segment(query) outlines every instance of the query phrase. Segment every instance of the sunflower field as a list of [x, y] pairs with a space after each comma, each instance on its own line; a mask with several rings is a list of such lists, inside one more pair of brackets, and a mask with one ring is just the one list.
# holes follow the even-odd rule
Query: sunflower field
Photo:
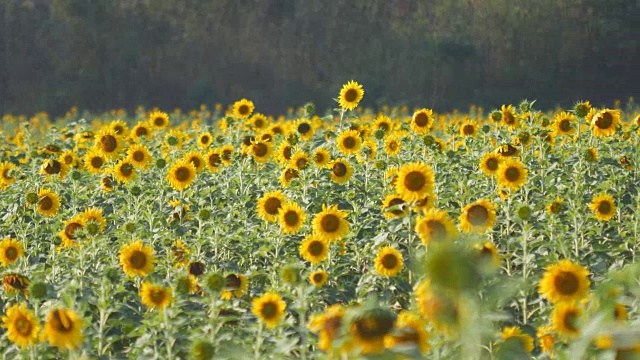
[[52, 119], [44, 112], [31, 117], [3, 115], [0, 130], [0, 277], [0, 352], [5, 359], [288, 359], [424, 359], [640, 359], [640, 268], [636, 260], [640, 227], [639, 171], [640, 109], [632, 100], [596, 108], [586, 101], [550, 111], [537, 110], [532, 100], [487, 111], [475, 105], [465, 112], [436, 113], [432, 108], [383, 107], [375, 110], [358, 107], [365, 93], [363, 86], [351, 80], [336, 94], [337, 109], [319, 116], [311, 103], [277, 117], [263, 115], [252, 101], [243, 98], [225, 108], [220, 104], [185, 112], [138, 108], [133, 115], [121, 110], [98, 114], [71, 109], [64, 118]]

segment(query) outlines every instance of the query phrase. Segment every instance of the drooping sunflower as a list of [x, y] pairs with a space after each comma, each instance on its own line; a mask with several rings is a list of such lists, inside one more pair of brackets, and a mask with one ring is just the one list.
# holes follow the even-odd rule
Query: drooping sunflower
[[414, 113], [411, 119], [411, 128], [414, 133], [421, 135], [427, 134], [433, 126], [435, 119], [433, 114], [433, 110], [424, 108], [414, 112]]
[[40, 170], [40, 174], [46, 175], [48, 180], [50, 176], [58, 176], [60, 180], [64, 179], [69, 169], [67, 165], [55, 159], [48, 159], [43, 162]]
[[4, 189], [15, 182], [16, 180], [15, 172], [17, 168], [15, 165], [9, 162], [5, 161], [5, 162], [0, 163], [0, 188]]
[[502, 162], [499, 167], [496, 175], [499, 183], [501, 187], [507, 188], [512, 190], [516, 190], [523, 186], [526, 182], [528, 171], [518, 160], [509, 159]]
[[198, 146], [202, 148], [206, 148], [212, 143], [213, 139], [211, 133], [207, 131], [198, 135], [197, 144]]
[[94, 150], [95, 149], [101, 154], [110, 159], [114, 159], [117, 158], [123, 143], [122, 139], [111, 129], [107, 127], [103, 127], [95, 136]]
[[[163, 129], [169, 127], [170, 121], [169, 122], [169, 117], [167, 113], [159, 111], [154, 111], [149, 114], [149, 123], [153, 128], [158, 129]], [[140, 135], [136, 136], [140, 137]], [[147, 136], [149, 135], [144, 135]]]
[[[382, 204], [382, 210], [384, 217], [388, 219], [402, 217], [406, 216], [408, 213], [408, 209], [404, 208], [403, 205], [405, 202], [401, 197], [395, 194], [389, 194], [383, 199]], [[388, 210], [388, 209], [396, 206], [400, 209]]]
[[294, 202], [289, 202], [282, 204], [282, 207], [278, 211], [278, 220], [280, 225], [282, 229], [285, 234], [294, 234], [298, 232], [302, 227], [306, 219], [306, 214], [303, 208], [298, 204]]
[[476, 122], [475, 121], [467, 120], [461, 125], [460, 130], [460, 135], [464, 137], [472, 137], [476, 136], [478, 130], [478, 126]]
[[127, 150], [128, 157], [126, 158], [137, 168], [142, 169], [146, 169], [153, 160], [153, 159], [148, 149], [145, 145], [135, 144], [130, 146]]
[[138, 240], [123, 246], [120, 251], [119, 262], [126, 274], [131, 277], [145, 277], [152, 273], [154, 269], [155, 257], [153, 247], [143, 244], [142, 240]]
[[230, 274], [225, 277], [225, 290], [221, 294], [221, 298], [227, 300], [231, 299], [234, 295], [237, 298], [241, 298], [248, 288], [248, 281], [245, 275], [237, 274]]
[[551, 316], [553, 329], [560, 335], [570, 337], [574, 337], [579, 335], [579, 321], [582, 314], [582, 310], [579, 306], [572, 302], [560, 303], [556, 305]]
[[121, 159], [114, 165], [113, 169], [112, 174], [115, 180], [119, 183], [126, 183], [130, 181], [135, 177], [137, 173], [135, 169], [135, 166], [133, 162], [127, 158]]
[[37, 344], [38, 340], [38, 334], [40, 330], [40, 325], [33, 312], [27, 309], [26, 304], [15, 304], [9, 307], [2, 319], [2, 327], [6, 329], [8, 340], [24, 349], [28, 348], [31, 345]]
[[370, 354], [381, 354], [384, 350], [384, 340], [387, 335], [391, 333], [395, 322], [395, 315], [389, 311], [379, 308], [365, 309], [352, 318], [348, 328], [349, 334], [354, 341], [354, 344], [361, 354], [365, 355]]
[[151, 135], [151, 130], [146, 122], [138, 122], [132, 129], [130, 133], [130, 137], [134, 140], [137, 141], [143, 139], [148, 139]]
[[563, 136], [570, 135], [576, 132], [576, 128], [573, 126], [577, 126], [574, 115], [568, 112], [561, 112], [555, 116], [553, 123], [551, 127], [553, 136]]
[[436, 209], [430, 209], [423, 212], [423, 216], [418, 218], [414, 229], [425, 246], [434, 241], [442, 241], [455, 239], [458, 235], [458, 231], [453, 221], [444, 210]]
[[309, 160], [309, 156], [306, 152], [302, 151], [297, 151], [292, 157], [290, 161], [290, 167], [298, 170], [302, 170], [306, 169], [309, 165], [310, 161]]
[[27, 296], [29, 295], [29, 287], [30, 281], [26, 276], [15, 273], [7, 273], [2, 278], [2, 284], [4, 288], [6, 293], [20, 292]]
[[478, 233], [480, 234], [492, 228], [496, 221], [496, 217], [495, 204], [486, 199], [483, 199], [467, 205], [462, 209], [462, 213], [459, 218], [461, 230], [466, 233]]
[[362, 99], [364, 95], [363, 86], [352, 80], [343, 86], [339, 95], [338, 102], [340, 107], [345, 110], [352, 110], [356, 108]]
[[349, 181], [353, 174], [353, 168], [349, 162], [345, 158], [341, 158], [332, 161], [328, 166], [332, 169], [330, 176], [332, 181], [339, 184], [343, 184]]
[[23, 255], [25, 251], [22, 242], [15, 239], [9, 237], [5, 237], [0, 243], [0, 264], [5, 267], [12, 264], [16, 262], [19, 257]]
[[553, 303], [577, 301], [587, 296], [590, 284], [589, 274], [588, 270], [581, 265], [565, 259], [556, 264], [548, 266], [539, 284], [539, 293]]
[[280, 323], [285, 314], [286, 304], [280, 295], [272, 292], [269, 292], [259, 297], [252, 300], [252, 312], [260, 321], [265, 323], [268, 328], [274, 328]]
[[324, 240], [315, 235], [308, 235], [301, 243], [299, 247], [299, 251], [300, 255], [304, 260], [308, 261], [313, 264], [317, 264], [327, 259], [329, 251], [329, 247], [327, 241]]
[[325, 167], [331, 160], [331, 156], [328, 150], [324, 148], [320, 147], [320, 148], [315, 149], [313, 153], [312, 158], [314, 165], [321, 168]]
[[253, 112], [255, 108], [254, 103], [251, 101], [243, 98], [242, 100], [236, 101], [233, 105], [233, 115], [238, 118], [245, 119], [249, 118], [249, 117]]
[[386, 336], [384, 341], [386, 349], [392, 349], [397, 346], [401, 346], [405, 347], [409, 346], [414, 347], [418, 350], [420, 354], [424, 356], [430, 350], [429, 341], [430, 335], [427, 330], [427, 324], [415, 314], [407, 311], [402, 311], [398, 316], [395, 323], [394, 330]]
[[620, 126], [620, 122], [621, 118], [620, 114], [620, 110], [604, 109], [595, 114], [592, 118], [590, 127], [593, 132], [593, 136], [604, 137], [609, 136], [615, 133], [617, 128]]
[[523, 334], [521, 328], [515, 327], [504, 327], [500, 335], [504, 342], [511, 341], [517, 341], [521, 344], [521, 348], [528, 353], [532, 352], [534, 348], [534, 341], [533, 337], [527, 334]]
[[322, 270], [319, 270], [312, 272], [309, 277], [309, 279], [310, 283], [317, 287], [321, 287], [327, 282], [328, 278], [328, 274], [326, 271]]
[[519, 120], [515, 112], [513, 105], [509, 105], [509, 106], [502, 105], [501, 112], [502, 115], [501, 120], [502, 125], [505, 126], [509, 127], [511, 129], [517, 129], [519, 126]]
[[287, 188], [292, 180], [299, 177], [299, 173], [297, 169], [287, 167], [283, 170], [279, 179], [280, 185], [281, 183], [282, 187]]
[[253, 142], [249, 149], [250, 154], [252, 155], [254, 160], [260, 163], [264, 163], [268, 161], [273, 151], [273, 144], [270, 142], [266, 142], [259, 140]]
[[103, 172], [103, 167], [107, 162], [107, 158], [103, 155], [96, 149], [91, 149], [85, 154], [84, 159], [85, 168], [90, 172], [94, 174], [99, 174]]
[[141, 286], [139, 293], [141, 299], [141, 303], [146, 306], [150, 309], [159, 309], [157, 310], [162, 311], [171, 303], [173, 298], [171, 288], [167, 288], [160, 286], [151, 284], [149, 281], [144, 281]]
[[492, 176], [496, 175], [499, 167], [503, 159], [498, 155], [493, 153], [486, 153], [480, 161], [479, 169], [487, 176]]
[[393, 128], [393, 124], [390, 118], [384, 114], [380, 113], [373, 124], [373, 128], [377, 131], [378, 130], [382, 131], [385, 135], [385, 136], [389, 134]]
[[84, 338], [82, 331], [83, 322], [73, 310], [56, 308], [49, 311], [44, 327], [44, 334], [50, 345], [63, 349], [72, 350], [81, 346]]
[[259, 217], [266, 221], [272, 222], [276, 222], [278, 219], [278, 213], [284, 203], [288, 201], [287, 197], [283, 194], [281, 190], [277, 190], [275, 191], [266, 193], [258, 200], [257, 211]]
[[600, 221], [607, 221], [612, 220], [616, 213], [616, 208], [615, 201], [611, 195], [604, 193], [600, 193], [593, 197], [591, 204], [590, 203], [589, 208], [593, 211], [594, 217]]
[[389, 155], [393, 156], [397, 156], [399, 153], [401, 149], [401, 142], [399, 137], [393, 134], [388, 136], [385, 140], [384, 147], [385, 152]]
[[183, 158], [184, 161], [189, 162], [193, 164], [197, 173], [201, 172], [205, 167], [207, 163], [206, 159], [197, 151], [191, 151], [187, 153], [186, 153]]
[[403, 266], [403, 257], [401, 253], [396, 249], [390, 246], [386, 246], [381, 248], [378, 252], [374, 262], [375, 264], [375, 269], [378, 274], [387, 277], [395, 277], [402, 270]]
[[84, 217], [80, 215], [76, 215], [69, 219], [62, 222], [65, 226], [63, 230], [58, 233], [62, 241], [60, 246], [61, 248], [74, 246], [77, 245], [77, 238], [75, 234], [78, 230], [83, 228], [86, 224], [86, 221]]
[[431, 167], [422, 162], [414, 162], [402, 166], [398, 171], [398, 177], [395, 182], [396, 192], [407, 202], [414, 202], [423, 199], [428, 193], [432, 192], [435, 181], [434, 174]]
[[36, 207], [38, 213], [52, 217], [56, 215], [60, 206], [58, 195], [47, 189], [41, 188], [38, 193], [38, 201]]
[[181, 160], [172, 165], [169, 169], [166, 177], [173, 189], [180, 191], [185, 189], [192, 185], [196, 177], [197, 172], [195, 166], [190, 161]]
[[354, 130], [346, 130], [341, 133], [336, 139], [336, 145], [338, 150], [346, 156], [350, 155], [355, 154], [359, 151], [362, 145], [362, 139], [361, 139], [358, 131]]
[[333, 205], [327, 206], [323, 203], [322, 211], [315, 215], [312, 224], [314, 234], [327, 241], [334, 241], [341, 240], [349, 231], [349, 222], [344, 219], [347, 217], [347, 212], [343, 210], [338, 209], [337, 205]]

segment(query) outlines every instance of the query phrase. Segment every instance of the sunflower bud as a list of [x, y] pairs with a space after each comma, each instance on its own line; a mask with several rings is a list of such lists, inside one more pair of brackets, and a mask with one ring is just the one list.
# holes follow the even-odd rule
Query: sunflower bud
[[29, 287], [29, 293], [32, 298], [41, 300], [45, 298], [46, 298], [48, 290], [47, 291], [47, 286], [45, 283], [37, 281], [38, 282], [32, 282]]
[[112, 267], [108, 267], [110, 268], [105, 269], [104, 274], [105, 278], [107, 278], [112, 284], [116, 284], [120, 282], [120, 271], [117, 269]]
[[134, 223], [126, 223], [124, 229], [125, 227], [125, 231], [132, 234], [133, 233], [136, 231], [136, 227]]
[[307, 117], [311, 117], [315, 112], [315, 106], [313, 103], [309, 102], [310, 103], [305, 104], [303, 108], [305, 113], [306, 118]]
[[214, 346], [210, 342], [203, 340], [198, 340], [192, 345], [191, 352], [193, 359], [200, 360], [208, 360], [213, 359], [215, 354], [215, 350]]
[[374, 133], [374, 137], [379, 140], [383, 139], [385, 135], [385, 131], [382, 129], [377, 129]]
[[75, 171], [75, 170], [71, 172], [71, 178], [76, 181], [80, 180], [81, 176], [81, 173], [79, 171]]
[[294, 146], [298, 143], [298, 139], [296, 135], [294, 134], [290, 134], [286, 139], [288, 143], [292, 146]]
[[490, 114], [490, 119], [495, 122], [500, 122], [502, 119], [502, 115], [501, 111], [497, 110], [493, 110]]
[[99, 230], [100, 229], [98, 224], [94, 221], [90, 221], [85, 227], [86, 231], [89, 235], [94, 235], [98, 234]]
[[434, 144], [435, 143], [435, 139], [431, 135], [427, 135], [423, 137], [423, 142], [425, 146], [430, 146]]
[[521, 205], [517, 210], [517, 216], [522, 220], [528, 220], [531, 216], [531, 214], [532, 212], [530, 207], [526, 205]]
[[210, 219], [211, 214], [209, 210], [205, 209], [201, 209], [198, 214], [199, 219], [203, 221], [206, 221]]
[[379, 170], [384, 170], [386, 167], [386, 162], [382, 160], [377, 160], [375, 164], [375, 168]]
[[130, 193], [134, 196], [139, 196], [142, 192], [141, 188], [138, 186], [132, 186], [130, 190]]
[[587, 116], [587, 115], [591, 109], [591, 104], [587, 101], [585, 102], [580, 102], [575, 105], [574, 110], [575, 115], [579, 117], [583, 117]]
[[167, 164], [166, 160], [162, 159], [164, 158], [160, 158], [156, 160], [155, 164], [156, 168], [160, 169], [164, 168]]
[[178, 138], [175, 136], [169, 136], [167, 139], [167, 144], [171, 146], [174, 146], [178, 144]]

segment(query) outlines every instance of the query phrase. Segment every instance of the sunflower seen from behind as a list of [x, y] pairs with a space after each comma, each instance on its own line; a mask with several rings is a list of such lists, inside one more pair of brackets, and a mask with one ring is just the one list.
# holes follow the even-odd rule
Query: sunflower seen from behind
[[5, 237], [0, 243], [0, 264], [5, 267], [15, 263], [25, 252], [24, 245], [19, 241], [15, 239], [9, 237]]
[[195, 166], [191, 162], [184, 160], [180, 160], [173, 164], [169, 169], [167, 174], [166, 179], [169, 183], [173, 189], [180, 191], [185, 189], [192, 185], [196, 178], [197, 172]]
[[589, 205], [589, 207], [592, 211], [595, 218], [600, 221], [605, 222], [610, 220], [614, 218], [616, 213], [616, 209], [615, 201], [611, 195], [604, 193], [600, 193], [593, 197], [592, 201]]
[[7, 337], [9, 341], [15, 344], [24, 350], [30, 346], [38, 343], [38, 337], [40, 329], [40, 325], [37, 319], [34, 315], [32, 311], [27, 309], [26, 304], [14, 304], [6, 309], [5, 315], [2, 316], [2, 328], [6, 328]]
[[539, 291], [541, 296], [547, 298], [551, 303], [568, 302], [578, 301], [586, 297], [590, 286], [590, 281], [588, 277], [589, 271], [579, 264], [575, 263], [570, 260], [565, 259], [556, 264], [550, 265], [547, 267], [539, 284]]
[[141, 299], [141, 303], [149, 309], [157, 309], [162, 312], [173, 300], [171, 288], [167, 288], [153, 284], [148, 281], [144, 281], [141, 286], [139, 293]]
[[306, 219], [306, 214], [303, 208], [298, 204], [294, 202], [286, 202], [282, 206], [278, 211], [278, 221], [282, 229], [285, 234], [294, 234], [298, 232], [302, 227]]
[[345, 219], [347, 216], [347, 212], [343, 210], [338, 209], [337, 205], [329, 205], [323, 204], [322, 211], [316, 214], [313, 219], [312, 224], [314, 234], [328, 242], [341, 240], [349, 233], [349, 222]]
[[376, 271], [379, 275], [387, 277], [393, 277], [397, 276], [402, 269], [404, 263], [402, 254], [396, 249], [390, 246], [386, 246], [381, 248], [378, 252], [374, 262]]
[[258, 321], [265, 323], [268, 328], [275, 328], [281, 321], [285, 314], [286, 304], [279, 294], [272, 292], [267, 292], [261, 296], [253, 299], [251, 312], [260, 320]]
[[145, 245], [143, 244], [142, 240], [137, 240], [122, 246], [119, 256], [119, 264], [122, 266], [124, 273], [130, 277], [145, 277], [152, 273], [154, 269], [155, 257], [155, 252], [151, 246]]
[[82, 331], [83, 322], [75, 311], [67, 309], [55, 308], [49, 311], [44, 327], [44, 336], [48, 341], [51, 346], [54, 346], [60, 349], [73, 350], [79, 348], [82, 344], [84, 338]]
[[486, 199], [483, 199], [467, 205], [462, 209], [462, 213], [459, 218], [461, 230], [466, 233], [476, 233], [480, 234], [491, 229], [496, 222], [496, 217], [495, 204]]
[[321, 238], [315, 235], [307, 235], [301, 243], [299, 247], [299, 252], [301, 257], [305, 260], [313, 264], [317, 264], [327, 259], [329, 251], [329, 246], [328, 242]]
[[407, 202], [414, 202], [422, 199], [426, 195], [432, 191], [435, 183], [435, 177], [431, 167], [422, 162], [413, 162], [402, 166], [398, 171], [395, 183], [396, 192]]
[[362, 99], [364, 95], [363, 86], [352, 80], [351, 80], [341, 88], [340, 93], [338, 99], [338, 103], [340, 107], [344, 110], [348, 110], [350, 111], [356, 108]]

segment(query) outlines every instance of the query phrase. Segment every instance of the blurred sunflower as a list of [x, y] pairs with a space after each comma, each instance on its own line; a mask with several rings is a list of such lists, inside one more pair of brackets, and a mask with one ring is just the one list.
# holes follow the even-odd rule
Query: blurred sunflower
[[163, 129], [169, 127], [170, 121], [169, 122], [169, 117], [167, 113], [159, 111], [154, 111], [149, 114], [149, 123], [153, 128], [158, 129]]
[[483, 243], [479, 243], [474, 246], [475, 249], [478, 250], [478, 258], [481, 263], [488, 266], [493, 269], [500, 268], [502, 256], [499, 255], [497, 247], [490, 241], [486, 241]]
[[617, 128], [620, 126], [621, 117], [620, 114], [620, 110], [603, 109], [595, 114], [592, 118], [590, 127], [593, 132], [593, 136], [604, 137], [609, 136], [615, 133]]
[[284, 203], [288, 200], [281, 190], [277, 190], [275, 191], [266, 193], [258, 200], [257, 209], [258, 216], [265, 221], [274, 222], [278, 221], [278, 213]]
[[195, 179], [197, 174], [195, 166], [189, 161], [182, 160], [173, 164], [168, 171], [166, 178], [170, 184], [172, 188], [179, 191], [183, 190], [191, 186]]
[[285, 314], [286, 304], [280, 295], [272, 292], [269, 292], [259, 297], [252, 300], [252, 312], [260, 321], [265, 323], [268, 328], [273, 328], [280, 323]]
[[561, 336], [574, 337], [579, 335], [579, 328], [578, 326], [579, 320], [582, 314], [582, 310], [579, 306], [572, 302], [560, 303], [556, 305], [551, 315], [553, 329]]
[[109, 128], [114, 131], [116, 135], [126, 138], [129, 134], [128, 135], [129, 130], [127, 125], [124, 121], [120, 120], [114, 120], [109, 124]]
[[476, 233], [480, 234], [492, 228], [496, 221], [496, 216], [495, 205], [490, 201], [486, 199], [483, 199], [467, 205], [462, 209], [462, 213], [459, 218], [461, 230], [466, 233]]
[[250, 127], [251, 130], [255, 132], [259, 132], [262, 130], [267, 128], [269, 124], [266, 116], [260, 113], [256, 113], [251, 116], [251, 117], [247, 122], [246, 124]]
[[292, 180], [299, 177], [299, 171], [293, 168], [285, 168], [282, 172], [279, 181], [282, 186], [282, 187], [287, 188]]
[[358, 131], [354, 130], [346, 130], [339, 135], [336, 140], [336, 146], [339, 151], [345, 155], [352, 155], [357, 153], [360, 149], [362, 145], [362, 139], [361, 139]]
[[426, 355], [430, 348], [429, 341], [430, 335], [427, 329], [427, 324], [420, 317], [413, 313], [404, 310], [399, 313], [395, 323], [394, 328], [391, 332], [385, 336], [384, 342], [387, 349], [392, 349], [397, 346], [404, 347], [411, 347], [417, 349], [422, 356]]
[[398, 171], [398, 177], [395, 182], [395, 187], [398, 194], [407, 202], [414, 202], [423, 199], [428, 193], [432, 192], [435, 181], [434, 174], [431, 168], [422, 162], [413, 162], [415, 163], [404, 164]]
[[400, 138], [393, 134], [388, 136], [385, 140], [384, 147], [385, 152], [389, 155], [393, 156], [397, 156], [399, 153], [401, 149], [401, 143]]
[[540, 347], [542, 352], [546, 354], [552, 359], [555, 355], [555, 335], [553, 329], [553, 327], [549, 326], [542, 326], [537, 329], [536, 335]]
[[540, 295], [546, 298], [552, 303], [577, 301], [586, 297], [590, 286], [589, 274], [588, 270], [581, 265], [565, 259], [556, 264], [548, 266], [539, 284], [539, 289]]
[[301, 243], [299, 247], [299, 251], [300, 255], [304, 260], [308, 261], [313, 264], [317, 264], [327, 259], [328, 255], [329, 249], [328, 243], [324, 240], [315, 235], [308, 235]]
[[384, 341], [386, 336], [391, 333], [395, 322], [395, 318], [394, 314], [387, 310], [381, 308], [363, 309], [357, 309], [358, 313], [354, 315], [349, 324], [348, 331], [354, 342], [355, 347], [364, 355], [369, 354], [381, 354], [384, 350]]
[[38, 213], [52, 217], [56, 215], [60, 206], [58, 195], [47, 189], [41, 188], [38, 193], [38, 201], [36, 207]]
[[423, 212], [423, 216], [418, 218], [414, 229], [425, 246], [434, 241], [442, 241], [455, 239], [458, 235], [458, 231], [453, 221], [444, 210], [436, 209], [430, 209]]
[[528, 171], [520, 162], [516, 160], [509, 159], [502, 162], [499, 167], [497, 171], [497, 175], [498, 181], [500, 186], [506, 188], [513, 190], [516, 190], [523, 186], [526, 182]]
[[17, 168], [14, 164], [9, 162], [5, 161], [0, 164], [0, 188], [5, 189], [11, 184], [15, 183], [16, 179], [15, 173]]
[[564, 208], [563, 201], [560, 197], [558, 197], [548, 205], [546, 209], [548, 214], [552, 215], [560, 213]]
[[478, 126], [476, 122], [474, 121], [467, 120], [461, 125], [460, 130], [460, 135], [464, 137], [472, 137], [476, 136], [478, 130]]
[[304, 118], [299, 118], [301, 119], [296, 120], [293, 126], [294, 131], [301, 140], [310, 140], [314, 133], [314, 127], [312, 123], [308, 119]]
[[224, 145], [219, 148], [219, 150], [220, 154], [222, 163], [225, 165], [230, 165], [232, 162], [232, 156], [234, 151], [234, 147], [231, 145]]
[[225, 290], [221, 294], [221, 298], [226, 300], [230, 300], [234, 296], [239, 299], [247, 291], [248, 287], [248, 282], [246, 276], [239, 274], [230, 274], [225, 277]]
[[326, 204], [323, 204], [322, 211], [316, 214], [312, 222], [313, 232], [319, 237], [327, 241], [335, 241], [343, 239], [344, 236], [348, 234], [349, 230], [349, 223], [345, 219], [347, 216], [347, 212], [338, 209], [337, 205], [331, 205], [327, 207]]
[[302, 227], [306, 219], [306, 214], [303, 208], [298, 204], [294, 202], [289, 202], [282, 204], [282, 207], [278, 211], [278, 220], [280, 225], [282, 229], [285, 234], [294, 234], [298, 232]]
[[534, 341], [533, 337], [527, 334], [523, 334], [521, 328], [515, 327], [504, 327], [500, 335], [504, 342], [513, 341], [518, 341], [518, 342], [522, 349], [528, 353], [532, 352], [534, 348]]
[[2, 278], [2, 284], [4, 288], [5, 292], [10, 293], [16, 292], [20, 292], [27, 296], [29, 295], [29, 287], [30, 281], [26, 276], [15, 273], [7, 273]]
[[0, 264], [5, 267], [6, 267], [16, 262], [19, 257], [25, 253], [23, 243], [15, 239], [9, 237], [5, 237], [0, 243]]
[[326, 271], [322, 270], [319, 270], [312, 272], [309, 277], [309, 279], [310, 283], [317, 287], [321, 287], [325, 284], [328, 279], [328, 275]]
[[130, 146], [127, 150], [127, 155], [128, 153], [127, 159], [131, 162], [133, 166], [140, 169], [144, 169], [148, 168], [153, 159], [148, 149], [145, 145], [135, 144]]
[[614, 218], [616, 212], [616, 208], [615, 201], [611, 195], [604, 193], [600, 193], [593, 197], [592, 201], [589, 207], [593, 212], [595, 218], [601, 221], [608, 221]]
[[138, 122], [139, 123], [131, 129], [130, 136], [133, 140], [137, 141], [143, 138], [149, 138], [151, 135], [151, 130], [146, 122]]
[[576, 123], [574, 115], [568, 112], [561, 112], [554, 117], [553, 123], [551, 127], [553, 136], [565, 136], [570, 135], [576, 132], [576, 128], [574, 126]]
[[77, 238], [75, 234], [78, 230], [83, 228], [85, 226], [86, 222], [85, 218], [81, 215], [76, 215], [69, 219], [62, 222], [65, 226], [63, 230], [58, 233], [62, 241], [60, 247], [61, 248], [69, 247], [77, 245]]
[[432, 208], [435, 206], [436, 198], [437, 198], [435, 194], [433, 193], [429, 193], [426, 195], [421, 199], [415, 202], [413, 208], [414, 211], [427, 210]]
[[322, 168], [328, 164], [331, 160], [331, 157], [329, 151], [324, 148], [319, 148], [315, 149], [313, 153], [312, 158], [314, 165], [320, 168]]
[[376, 130], [379, 130], [383, 132], [385, 136], [389, 134], [393, 128], [393, 124], [390, 118], [384, 114], [380, 113], [373, 124], [373, 128]]
[[152, 273], [154, 269], [155, 257], [153, 247], [143, 244], [142, 240], [138, 240], [127, 244], [121, 247], [119, 258], [119, 262], [126, 274], [131, 277], [145, 277]]
[[173, 256], [175, 267], [178, 268], [184, 266], [188, 263], [189, 259], [188, 260], [188, 255], [190, 251], [186, 246], [186, 245], [181, 239], [177, 239], [179, 240], [174, 241], [171, 247], [171, 252]]
[[211, 172], [216, 172], [220, 170], [223, 163], [221, 153], [222, 152], [218, 149], [210, 149], [209, 151], [204, 157], [207, 169]]
[[340, 107], [345, 110], [352, 110], [356, 108], [362, 99], [364, 95], [364, 91], [361, 85], [351, 79], [347, 84], [343, 85], [338, 98], [338, 102]]
[[255, 107], [253, 102], [243, 98], [242, 100], [236, 101], [233, 105], [233, 115], [238, 118], [245, 119], [249, 118], [249, 117], [254, 111]]
[[66, 168], [71, 168], [76, 167], [78, 162], [78, 158], [74, 152], [70, 150], [66, 150], [58, 157], [58, 161], [62, 163], [68, 167]]
[[419, 110], [414, 113], [411, 119], [410, 125], [413, 132], [417, 134], [422, 135], [427, 134], [430, 130], [434, 123], [435, 119], [434, 120], [433, 110], [424, 108]]
[[[389, 194], [383, 199], [382, 204], [382, 212], [385, 218], [389, 219], [394, 218], [403, 217], [408, 214], [408, 209], [403, 208], [405, 201], [399, 196], [395, 194]], [[394, 207], [399, 207], [398, 209], [388, 210]]]
[[396, 249], [390, 246], [386, 246], [381, 248], [378, 252], [374, 262], [376, 272], [380, 275], [388, 277], [395, 277], [402, 270], [403, 266], [403, 257], [401, 253]]
[[200, 148], [206, 148], [212, 143], [213, 139], [213, 138], [210, 132], [205, 132], [198, 135], [197, 144]]
[[417, 307], [424, 320], [428, 320], [435, 330], [445, 335], [452, 335], [457, 333], [461, 325], [464, 314], [464, 309], [459, 302], [440, 292], [432, 288], [430, 281], [426, 279], [418, 283], [414, 290], [414, 295]]
[[146, 306], [150, 309], [157, 309], [162, 312], [173, 300], [171, 288], [167, 288], [160, 286], [154, 285], [147, 281], [144, 281], [141, 286], [139, 293], [141, 299], [141, 303]]
[[84, 338], [82, 331], [83, 322], [73, 310], [56, 308], [49, 311], [44, 327], [44, 336], [48, 341], [50, 345], [63, 349], [71, 350], [79, 348], [82, 344]]
[[49, 159], [44, 161], [42, 165], [39, 173], [47, 176], [47, 180], [51, 176], [57, 175], [60, 180], [64, 179], [69, 169], [67, 165], [55, 159]]
[[329, 166], [332, 170], [330, 174], [331, 180], [339, 184], [343, 184], [349, 181], [353, 174], [353, 168], [349, 162], [345, 158], [341, 158], [332, 161]]
[[591, 147], [585, 151], [583, 156], [586, 161], [590, 162], [594, 162], [598, 160], [598, 151], [593, 147]]
[[516, 129], [519, 127], [519, 123], [517, 115], [515, 114], [515, 110], [513, 106], [514, 105], [507, 105], [509, 106], [502, 105], [501, 111], [502, 115], [501, 120], [502, 125], [505, 126], [509, 127], [511, 129]]
[[5, 315], [2, 318], [2, 327], [6, 329], [8, 340], [24, 349], [28, 348], [30, 345], [34, 345], [38, 343], [38, 336], [40, 329], [40, 325], [37, 318], [34, 316], [33, 312], [27, 309], [25, 304], [14, 304], [7, 308]]

